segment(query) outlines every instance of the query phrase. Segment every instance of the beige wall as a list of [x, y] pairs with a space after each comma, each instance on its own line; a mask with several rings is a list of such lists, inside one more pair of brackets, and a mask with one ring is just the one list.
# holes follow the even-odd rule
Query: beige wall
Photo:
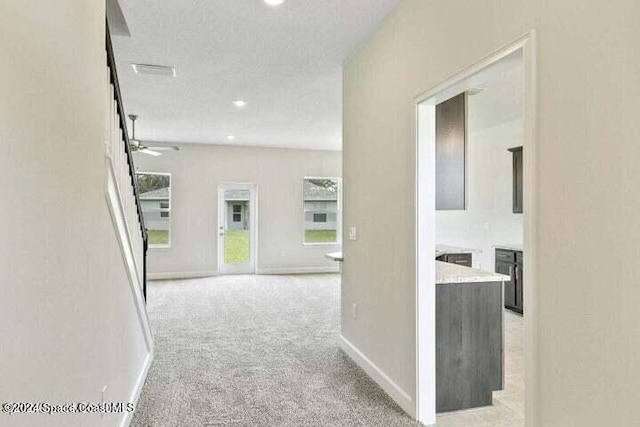
[[[0, 4], [0, 94], [0, 178], [0, 198], [3, 208], [0, 214], [0, 270], [0, 402], [48, 402], [54, 404], [83, 401], [100, 403], [103, 386], [107, 385], [106, 400], [129, 402], [147, 353], [125, 269], [106, 202], [104, 156], [106, 90], [105, 81], [104, 2], [99, 0], [3, 0]], [[123, 415], [12, 415], [0, 414], [0, 425], [41, 426], [118, 426]]]
[[337, 264], [324, 258], [325, 253], [340, 250], [340, 245], [303, 246], [304, 222], [302, 192], [304, 176], [341, 177], [341, 153], [333, 151], [279, 149], [183, 144], [178, 152], [167, 153], [159, 158], [136, 153], [136, 163], [139, 171], [152, 172], [168, 172], [172, 174], [172, 247], [168, 249], [152, 249], [149, 256], [149, 270], [153, 277], [174, 277], [217, 273], [217, 203], [218, 185], [223, 182], [252, 182], [257, 184], [258, 190], [258, 273], [274, 273], [328, 271], [337, 271]]
[[[359, 240], [344, 242], [342, 333], [411, 396], [415, 396], [415, 274], [413, 98], [534, 28], [538, 30], [539, 125], [537, 143], [525, 155], [537, 157], [537, 179], [535, 193], [536, 232], [529, 244], [538, 248], [535, 269], [537, 301], [535, 324], [539, 344], [536, 350], [537, 378], [529, 378], [529, 405], [535, 401], [536, 417], [528, 417], [529, 425], [549, 427], [573, 425], [596, 426], [625, 426], [637, 419], [637, 403], [640, 399], [640, 371], [636, 367], [640, 346], [640, 325], [636, 315], [640, 293], [635, 267], [635, 254], [640, 253], [640, 200], [637, 196], [640, 180], [639, 107], [640, 41], [640, 3], [635, 0], [594, 1], [489, 0], [440, 2], [420, 0], [404, 0], [369, 42], [346, 64], [344, 75], [344, 169], [345, 227], [358, 226]], [[352, 319], [347, 310], [355, 300], [360, 306], [358, 320]]]

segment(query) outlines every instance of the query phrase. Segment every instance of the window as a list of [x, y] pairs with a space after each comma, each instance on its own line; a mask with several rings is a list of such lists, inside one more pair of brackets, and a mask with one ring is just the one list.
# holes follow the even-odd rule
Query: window
[[316, 223], [326, 223], [327, 221], [327, 214], [325, 213], [314, 213], [313, 216], [313, 222]]
[[154, 248], [170, 247], [171, 219], [171, 175], [164, 173], [145, 173], [136, 173], [138, 183], [139, 195], [144, 222], [148, 231], [149, 247]]
[[243, 209], [241, 204], [233, 204], [232, 207], [232, 222], [237, 223], [243, 222], [242, 221], [242, 213]]
[[304, 178], [303, 184], [304, 244], [335, 244], [340, 242], [340, 182], [338, 178]]

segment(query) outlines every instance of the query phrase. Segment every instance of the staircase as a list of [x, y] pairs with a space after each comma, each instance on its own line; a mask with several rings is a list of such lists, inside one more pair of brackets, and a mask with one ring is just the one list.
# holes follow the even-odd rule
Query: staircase
[[116, 230], [132, 284], [139, 288], [134, 294], [140, 295], [145, 303], [147, 292], [146, 285], [146, 261], [148, 246], [148, 235], [145, 226], [141, 207], [133, 157], [130, 147], [124, 112], [109, 29], [107, 23], [106, 38], [106, 84], [107, 90], [106, 101], [107, 127], [105, 131], [105, 156], [107, 175], [107, 198]]

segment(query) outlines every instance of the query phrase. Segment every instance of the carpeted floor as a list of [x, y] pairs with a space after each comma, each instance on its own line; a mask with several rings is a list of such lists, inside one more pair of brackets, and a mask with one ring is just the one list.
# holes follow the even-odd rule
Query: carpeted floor
[[379, 426], [417, 426], [384, 392], [338, 348], [340, 281], [339, 275], [301, 275], [297, 276], [226, 276], [204, 279], [150, 283], [148, 309], [155, 340], [155, 356], [133, 420], [133, 426]]

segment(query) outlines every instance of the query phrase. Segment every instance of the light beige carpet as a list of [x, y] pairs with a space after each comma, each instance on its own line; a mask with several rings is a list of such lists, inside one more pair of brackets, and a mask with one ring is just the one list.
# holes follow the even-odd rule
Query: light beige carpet
[[227, 276], [196, 280], [153, 282], [149, 285], [148, 309], [155, 340], [155, 358], [141, 396], [132, 426], [141, 426], [413, 426], [417, 425], [361, 370], [338, 348], [340, 281], [339, 275], [297, 275], [293, 276]]

